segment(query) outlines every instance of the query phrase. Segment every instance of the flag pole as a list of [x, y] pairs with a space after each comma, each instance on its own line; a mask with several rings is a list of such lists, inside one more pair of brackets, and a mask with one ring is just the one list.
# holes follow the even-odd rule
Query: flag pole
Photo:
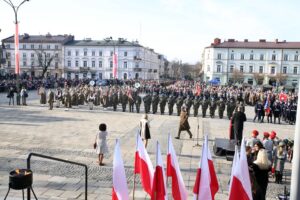
[[[134, 176], [133, 191], [133, 200], [135, 199], [135, 195], [136, 183], [136, 174], [134, 170]], [[139, 129], [136, 136], [136, 151], [137, 153], [138, 145], [138, 139]]]
[[[297, 152], [294, 154], [293, 161], [292, 169], [291, 184], [291, 188], [290, 199], [300, 199], [300, 192], [299, 188], [300, 180], [300, 164], [299, 166], [300, 158], [300, 154], [299, 156], [300, 148], [300, 134], [299, 136], [300, 128], [300, 107], [299, 109], [300, 103], [300, 88], [298, 85], [298, 96], [297, 111], [295, 132], [294, 141], [294, 152]], [[300, 79], [299, 78], [298, 84], [300, 83]]]

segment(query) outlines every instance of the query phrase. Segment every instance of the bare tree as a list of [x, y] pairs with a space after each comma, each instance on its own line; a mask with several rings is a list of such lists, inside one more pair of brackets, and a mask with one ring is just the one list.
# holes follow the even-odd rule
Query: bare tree
[[240, 71], [236, 69], [234, 69], [232, 73], [232, 79], [234, 82], [235, 83], [239, 82], [237, 83], [239, 83], [243, 81], [244, 77], [244, 76], [243, 72]]
[[253, 77], [256, 82], [257, 85], [262, 85], [263, 83], [264, 76], [262, 74], [255, 72], [254, 74], [253, 72]]
[[41, 66], [42, 70], [42, 77], [44, 78], [45, 75], [55, 56], [55, 52], [52, 56], [51, 54], [46, 52], [43, 50], [37, 50], [36, 52], [38, 59], [38, 64], [40, 68]]
[[284, 84], [287, 79], [287, 75], [282, 73], [277, 73], [275, 76], [276, 82], [281, 85]]
[[178, 61], [172, 61], [171, 64], [171, 68], [173, 72], [173, 77], [177, 79], [179, 79], [181, 74], [181, 63]]

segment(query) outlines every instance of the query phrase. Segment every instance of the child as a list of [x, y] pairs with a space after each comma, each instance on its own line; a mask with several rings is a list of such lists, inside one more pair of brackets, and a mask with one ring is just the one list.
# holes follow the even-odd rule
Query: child
[[94, 147], [96, 150], [97, 155], [98, 153], [98, 157], [99, 161], [98, 161], [100, 166], [104, 166], [103, 160], [104, 156], [104, 154], [108, 153], [108, 148], [106, 139], [108, 134], [106, 130], [107, 130], [107, 128], [106, 124], [102, 123], [99, 126], [99, 128], [100, 132], [96, 134], [96, 137]]

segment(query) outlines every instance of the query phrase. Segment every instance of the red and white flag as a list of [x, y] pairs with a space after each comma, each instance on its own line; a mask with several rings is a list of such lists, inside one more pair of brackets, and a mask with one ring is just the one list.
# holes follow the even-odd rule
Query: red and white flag
[[167, 164], [167, 175], [168, 177], [172, 177], [172, 195], [174, 200], [184, 200], [188, 199], [188, 193], [185, 186], [181, 173], [176, 155], [176, 153], [174, 149], [170, 135], [169, 136], [168, 141], [168, 145]]
[[194, 193], [194, 199], [197, 200], [204, 200], [202, 199], [209, 200], [214, 200], [214, 197], [219, 188], [219, 187], [212, 159], [210, 152], [208, 148], [208, 141], [207, 136], [205, 136], [205, 140], [203, 144], [201, 161], [199, 164], [199, 169], [198, 169], [195, 183], [193, 191]]
[[119, 140], [116, 141], [116, 142], [114, 154], [113, 165], [113, 181], [112, 196], [112, 200], [127, 200], [129, 199], [126, 175], [125, 172], [124, 166], [121, 154]]
[[166, 178], [164, 170], [162, 158], [159, 144], [157, 141], [156, 159], [156, 166], [153, 181], [153, 185], [152, 189], [151, 200], [167, 200], [167, 191], [166, 182]]
[[15, 44], [15, 72], [16, 74], [20, 74], [20, 67], [19, 52], [19, 36], [18, 23], [16, 23], [15, 32], [15, 38], [14, 36]]
[[239, 164], [239, 152], [237, 144], [235, 147], [235, 152], [232, 164], [231, 177], [230, 179], [229, 192], [231, 189], [233, 177], [233, 173], [235, 169]]
[[154, 171], [153, 166], [150, 159], [148, 154], [145, 148], [139, 133], [137, 133], [137, 144], [135, 158], [135, 166], [134, 173], [136, 174], [140, 174], [140, 177], [142, 185], [145, 191], [146, 192], [151, 196], [152, 191], [152, 187]]
[[245, 146], [245, 141], [243, 137], [240, 153], [240, 157], [238, 162], [237, 160], [236, 166], [234, 166], [232, 177], [230, 190], [229, 193], [229, 200], [252, 200], [252, 191], [250, 179], [248, 166], [246, 153]]
[[114, 51], [113, 56], [113, 78], [117, 78], [118, 63], [118, 60], [117, 55]]

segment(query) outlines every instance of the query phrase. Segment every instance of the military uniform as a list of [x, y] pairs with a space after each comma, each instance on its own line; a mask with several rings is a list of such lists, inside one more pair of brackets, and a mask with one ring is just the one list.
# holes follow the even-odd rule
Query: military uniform
[[200, 98], [198, 95], [194, 100], [193, 102], [194, 116], [195, 117], [199, 116], [198, 115], [198, 110], [201, 103]]
[[178, 96], [176, 100], [177, 115], [180, 116], [181, 108], [183, 104], [183, 97], [182, 96]]
[[222, 119], [223, 117], [226, 105], [222, 97], [218, 102], [218, 110], [219, 118]]
[[193, 103], [192, 97], [189, 95], [188, 95], [184, 102], [185, 103], [188, 115], [190, 114], [190, 109]]
[[172, 115], [173, 113], [173, 109], [175, 102], [175, 96], [171, 95], [170, 95], [168, 99], [168, 107], [169, 115]]
[[274, 120], [273, 121], [275, 125], [276, 121], [276, 118], [278, 118], [278, 123], [280, 124], [281, 111], [281, 107], [279, 103], [280, 102], [275, 102], [273, 108], [273, 112]]
[[118, 96], [117, 92], [113, 92], [112, 97], [112, 102], [113, 110], [116, 111], [117, 110], [118, 100]]
[[137, 94], [135, 100], [136, 109], [137, 113], [140, 113], [140, 109], [141, 101], [142, 101], [141, 97]]
[[126, 106], [128, 102], [128, 97], [124, 92], [121, 96], [122, 111], [125, 112], [126, 110]]
[[209, 105], [210, 113], [210, 117], [213, 118], [214, 118], [215, 114], [215, 111], [217, 106], [216, 102], [214, 98], [212, 98]]
[[48, 91], [48, 96], [49, 110], [52, 110], [53, 109], [54, 97], [54, 92], [51, 90]]
[[145, 113], [149, 113], [150, 112], [150, 108], [152, 99], [150, 95], [151, 94], [146, 94], [146, 96], [144, 96], [143, 100], [145, 109]]
[[159, 100], [159, 96], [155, 93], [152, 97], [152, 110], [153, 114], [156, 114], [157, 112]]
[[233, 97], [231, 98], [230, 99], [227, 105], [227, 115], [228, 119], [232, 119], [231, 118], [236, 107], [236, 104]]
[[162, 94], [159, 99], [160, 109], [161, 114], [164, 114], [165, 106], [166, 106], [167, 98], [165, 94]]
[[202, 117], [205, 118], [206, 116], [206, 112], [208, 108], [209, 104], [209, 101], [205, 96], [202, 102]]

